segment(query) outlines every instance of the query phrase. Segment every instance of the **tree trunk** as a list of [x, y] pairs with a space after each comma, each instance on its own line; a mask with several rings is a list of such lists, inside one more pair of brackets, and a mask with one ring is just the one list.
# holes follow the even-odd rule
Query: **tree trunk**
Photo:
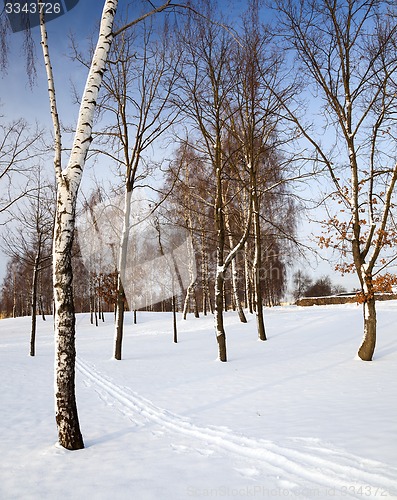
[[117, 360], [121, 360], [122, 352], [123, 331], [124, 323], [125, 287], [125, 282], [129, 234], [130, 218], [132, 191], [132, 187], [127, 184], [124, 203], [124, 217], [121, 237], [119, 254], [118, 275], [117, 301], [116, 316], [115, 346], [114, 357]]
[[263, 313], [263, 308], [262, 293], [261, 280], [262, 258], [260, 222], [258, 197], [255, 189], [253, 197], [254, 227], [255, 252], [253, 269], [255, 282], [256, 316], [257, 324], [258, 338], [263, 341], [267, 340], [265, 332]]
[[214, 317], [215, 321], [215, 326], [218, 346], [219, 360], [223, 362], [227, 362], [226, 337], [224, 329], [223, 316], [223, 299], [224, 277], [223, 269], [219, 268], [218, 267], [217, 271], [215, 283], [215, 313]]
[[358, 356], [364, 361], [372, 361], [373, 354], [375, 349], [376, 341], [376, 313], [375, 298], [373, 297], [366, 301], [363, 305], [364, 319], [364, 335], [363, 340], [358, 352]]
[[183, 319], [186, 320], [188, 312], [189, 312], [192, 301], [193, 303], [193, 308], [194, 316], [199, 319], [199, 314], [196, 296], [196, 281], [194, 277], [194, 281], [190, 283], [186, 292], [183, 311]]
[[201, 247], [202, 259], [201, 274], [202, 272], [202, 303], [203, 313], [206, 317], [208, 309], [212, 314], [213, 311], [210, 294], [209, 279], [208, 258], [208, 254], [206, 246], [206, 241], [204, 231], [204, 229], [202, 229]]
[[39, 300], [39, 307], [41, 316], [43, 321], [46, 321], [45, 312], [44, 308], [43, 299], [42, 295], [40, 295]]
[[79, 426], [75, 393], [75, 313], [73, 295], [72, 251], [75, 223], [75, 205], [83, 171], [92, 137], [92, 129], [97, 96], [101, 85], [106, 62], [111, 44], [114, 18], [117, 8], [117, 0], [106, 0], [104, 5], [98, 40], [94, 53], [81, 102], [75, 134], [67, 168], [62, 170], [62, 160], [61, 131], [55, 94], [55, 87], [48, 46], [47, 34], [43, 11], [40, 12], [41, 43], [47, 76], [48, 90], [54, 133], [55, 148], [54, 161], [57, 189], [57, 200], [53, 247], [54, 320], [56, 333], [55, 388], [56, 410], [56, 420], [58, 428], [59, 444], [67, 449], [74, 450], [85, 448]]
[[177, 326], [176, 307], [176, 300], [175, 295], [173, 295], [172, 299], [172, 303], [173, 321], [173, 342], [176, 343], [178, 342], [177, 335]]
[[[237, 261], [237, 256], [231, 261], [232, 281], [232, 289], [234, 301], [232, 301], [234, 305], [237, 309], [239, 318], [242, 323], [247, 323], [247, 320], [243, 310], [239, 296], [238, 278]], [[226, 211], [225, 218], [226, 228], [228, 232], [228, 236], [230, 248], [233, 249], [235, 245], [234, 246], [234, 241], [231, 229], [229, 218]]]
[[124, 310], [125, 298], [123, 284], [119, 278], [117, 295], [116, 318], [116, 325], [115, 346], [114, 357], [117, 361], [122, 359], [122, 344], [123, 336], [124, 314]]
[[372, 361], [373, 354], [375, 349], [376, 341], [376, 303], [373, 286], [373, 279], [371, 274], [366, 274], [363, 279], [363, 291], [365, 299], [363, 304], [364, 326], [364, 335], [362, 343], [358, 351], [358, 356], [364, 361]]
[[38, 276], [40, 260], [41, 248], [41, 242], [39, 238], [37, 252], [34, 265], [32, 280], [32, 285], [31, 308], [31, 327], [30, 350], [30, 356], [35, 356], [36, 327], [37, 321], [36, 322], [37, 306], [37, 296]]
[[[225, 234], [222, 193], [222, 188], [221, 169], [218, 167], [216, 171], [217, 177], [217, 189], [215, 209], [215, 217], [217, 236], [217, 240], [216, 259], [217, 265], [215, 281], [215, 313], [214, 317], [215, 321], [215, 327], [218, 346], [219, 360], [223, 362], [227, 361], [226, 337], [224, 329], [223, 315], [224, 301], [224, 256]], [[216, 151], [220, 151], [220, 147], [218, 147]]]
[[16, 274], [14, 270], [13, 275], [13, 308], [12, 317], [15, 318], [17, 317], [17, 303], [16, 284]]
[[252, 295], [251, 276], [250, 278], [251, 271], [248, 260], [248, 242], [246, 242], [244, 249], [244, 263], [245, 285], [245, 304], [248, 309], [250, 314], [253, 314], [253, 304]]
[[75, 393], [75, 312], [73, 296], [72, 248], [74, 233], [75, 199], [69, 192], [66, 184], [57, 193], [57, 208], [54, 237], [53, 264], [55, 315], [56, 345], [56, 355], [55, 366], [56, 370], [55, 383], [56, 413], [56, 420], [58, 428], [59, 444], [68, 450], [75, 450], [85, 448], [79, 425]]

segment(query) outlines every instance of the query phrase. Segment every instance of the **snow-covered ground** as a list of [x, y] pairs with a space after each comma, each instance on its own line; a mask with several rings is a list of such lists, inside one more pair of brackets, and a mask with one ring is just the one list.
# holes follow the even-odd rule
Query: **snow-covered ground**
[[77, 316], [77, 393], [80, 421], [86, 446], [83, 451], [69, 452], [55, 445], [57, 439], [54, 418], [53, 385], [53, 338], [51, 317], [38, 323], [37, 357], [29, 358], [29, 318], [0, 321], [0, 457], [0, 499], [108, 499], [167, 500], [200, 498], [397, 498], [397, 301], [378, 304], [378, 343], [375, 360], [367, 364], [354, 358], [362, 336], [361, 308], [353, 305], [300, 308], [291, 306], [265, 310], [268, 342], [257, 342], [254, 317], [244, 326], [231, 311], [225, 314], [229, 363], [216, 361], [217, 350], [212, 317], [178, 319], [179, 344], [172, 344], [172, 316], [165, 313], [138, 313], [138, 325], [132, 325], [128, 316], [124, 344], [124, 359], [120, 362], [112, 360], [113, 340], [112, 315], [97, 328], [90, 325], [88, 315]]

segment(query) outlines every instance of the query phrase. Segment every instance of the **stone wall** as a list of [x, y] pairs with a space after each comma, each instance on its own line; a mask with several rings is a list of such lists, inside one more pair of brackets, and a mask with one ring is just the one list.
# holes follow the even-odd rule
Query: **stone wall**
[[[296, 301], [296, 305], [301, 306], [326, 305], [331, 304], [336, 304], [357, 303], [356, 295], [341, 295], [339, 296], [311, 297], [302, 298]], [[376, 294], [376, 300], [378, 301], [393, 300], [397, 299], [397, 294]]]

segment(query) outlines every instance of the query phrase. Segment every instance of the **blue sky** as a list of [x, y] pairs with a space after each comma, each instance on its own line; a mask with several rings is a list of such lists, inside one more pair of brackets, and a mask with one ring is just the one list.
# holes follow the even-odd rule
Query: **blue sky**
[[[7, 71], [1, 73], [0, 82], [0, 118], [3, 122], [8, 123], [15, 119], [24, 118], [28, 123], [33, 125], [37, 122], [39, 126], [51, 131], [51, 122], [45, 72], [43, 63], [39, 37], [39, 28], [32, 28], [32, 35], [35, 41], [36, 55], [37, 79], [34, 86], [30, 87], [27, 76], [25, 58], [23, 51], [23, 33], [10, 33], [8, 39], [9, 50]], [[80, 0], [76, 7], [63, 16], [48, 23], [47, 27], [50, 50], [55, 79], [60, 118], [64, 125], [72, 125], [75, 121], [79, 107], [72, 105], [71, 80], [83, 87], [85, 78], [85, 71], [71, 62], [68, 56], [69, 36], [73, 32], [82, 44], [86, 38], [94, 29], [100, 19], [103, 2], [96, 0]], [[0, 253], [0, 282], [3, 277], [7, 258]], [[52, 163], [50, 159], [47, 169], [52, 174]], [[0, 233], [6, 230], [0, 225]], [[0, 10], [4, 7], [0, 0]]]
[[[7, 74], [0, 79], [0, 99], [2, 103], [2, 113], [7, 117], [25, 117], [28, 121], [37, 120], [41, 123], [48, 123], [49, 118], [47, 88], [39, 38], [39, 28], [32, 28], [32, 36], [35, 42], [36, 54], [37, 80], [34, 86], [30, 88], [26, 74], [25, 59], [22, 48], [23, 40], [23, 33], [11, 33], [8, 38], [10, 51]], [[63, 16], [48, 23], [48, 34], [50, 50], [56, 83], [61, 119], [65, 114], [69, 115], [71, 99], [69, 80], [74, 77], [77, 79], [81, 70], [72, 65], [68, 57], [69, 36], [72, 32], [82, 41], [88, 36], [100, 19], [102, 3], [96, 0], [80, 0], [76, 7]]]
[[[71, 82], [80, 86], [82, 91], [85, 80], [86, 71], [70, 59], [70, 38], [71, 33], [79, 42], [80, 46], [84, 46], [89, 36], [94, 32], [100, 20], [103, 4], [103, 0], [80, 0], [76, 7], [64, 15], [48, 23], [47, 27], [50, 51], [54, 73], [60, 119], [64, 125], [75, 123], [78, 110], [77, 106], [72, 106]], [[32, 36], [35, 41], [36, 53], [37, 81], [33, 88], [30, 88], [26, 74], [26, 68], [23, 50], [23, 33], [12, 33], [9, 37], [9, 61], [7, 73], [0, 76], [0, 113], [7, 119], [23, 117], [32, 124], [36, 121], [47, 126], [51, 125], [49, 110], [45, 71], [43, 63], [39, 38], [39, 27], [32, 29]], [[221, 0], [219, 3], [228, 15], [238, 16], [244, 9], [247, 4], [247, 0]], [[128, 4], [129, 17], [133, 18], [139, 13], [137, 5], [141, 2], [133, 1], [119, 0], [119, 13], [123, 12]], [[4, 0], [0, 0], [0, 6]]]
[[[100, 20], [103, 4], [103, 0], [80, 0], [76, 7], [66, 14], [48, 23], [48, 28], [49, 45], [54, 73], [60, 119], [63, 125], [73, 125], [76, 121], [78, 107], [72, 103], [71, 81], [82, 90], [85, 82], [86, 70], [71, 61], [69, 57], [69, 36], [72, 32], [82, 46], [86, 43], [87, 38], [93, 33]], [[33, 28], [32, 35], [36, 44], [37, 81], [33, 88], [30, 87], [26, 76], [25, 59], [22, 49], [23, 39], [23, 33], [14, 33], [9, 35], [9, 61], [7, 73], [2, 74], [0, 80], [0, 116], [4, 115], [3, 120], [7, 122], [13, 119], [23, 117], [30, 123], [38, 122], [42, 126], [51, 130], [51, 121], [49, 109], [46, 79], [39, 40], [39, 28]], [[247, 7], [247, 0], [222, 0], [219, 2], [228, 16], [237, 16]], [[318, 270], [308, 270], [312, 275], [332, 274], [332, 268], [323, 262]], [[135, 17], [134, 7], [139, 3], [122, 0], [118, 3], [121, 12], [127, 4], [134, 6], [128, 10], [131, 17]], [[2, 276], [5, 259], [0, 256], [0, 280]], [[84, 183], [88, 182], [92, 175], [89, 169], [84, 176]], [[101, 175], [101, 165], [96, 165], [96, 170]], [[343, 282], [336, 275], [335, 282]], [[307, 241], [306, 234], [301, 234], [303, 238]], [[307, 263], [303, 263], [302, 267], [307, 267]], [[345, 286], [350, 287], [349, 280]], [[51, 163], [48, 168], [52, 171]], [[0, 9], [3, 4], [0, 0]]]

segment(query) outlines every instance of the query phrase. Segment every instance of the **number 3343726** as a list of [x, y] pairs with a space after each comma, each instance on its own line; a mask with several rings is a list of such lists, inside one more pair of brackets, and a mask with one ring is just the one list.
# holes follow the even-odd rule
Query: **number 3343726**
[[51, 3], [49, 2], [14, 2], [16, 3], [7, 2], [5, 5], [5, 12], [8, 14], [34, 14], [38, 13], [51, 14], [58, 14], [62, 12], [62, 5], [58, 2]]

